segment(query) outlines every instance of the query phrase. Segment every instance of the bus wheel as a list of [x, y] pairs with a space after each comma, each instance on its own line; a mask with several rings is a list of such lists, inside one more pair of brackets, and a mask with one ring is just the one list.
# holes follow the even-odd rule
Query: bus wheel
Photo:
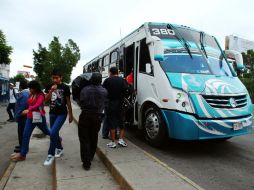
[[146, 140], [152, 145], [157, 147], [161, 147], [164, 145], [167, 138], [167, 131], [166, 126], [163, 119], [162, 115], [159, 109], [153, 106], [152, 106], [147, 109], [146, 110], [144, 114], [143, 126]]

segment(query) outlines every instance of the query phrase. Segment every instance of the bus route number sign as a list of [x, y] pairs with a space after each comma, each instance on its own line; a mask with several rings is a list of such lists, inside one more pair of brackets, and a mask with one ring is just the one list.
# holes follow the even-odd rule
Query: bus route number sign
[[150, 28], [151, 35], [160, 37], [164, 38], [163, 37], [175, 36], [175, 34], [174, 30], [165, 28], [156, 28], [152, 27], [154, 28]]

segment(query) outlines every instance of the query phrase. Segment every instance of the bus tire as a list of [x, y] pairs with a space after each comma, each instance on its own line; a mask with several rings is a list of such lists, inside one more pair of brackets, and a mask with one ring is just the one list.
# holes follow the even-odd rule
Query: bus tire
[[160, 111], [157, 107], [153, 106], [149, 106], [145, 111], [143, 116], [144, 116], [143, 124], [143, 128], [145, 137], [149, 144], [156, 147], [163, 147], [163, 145], [165, 145], [167, 138], [167, 129], [164, 120]]

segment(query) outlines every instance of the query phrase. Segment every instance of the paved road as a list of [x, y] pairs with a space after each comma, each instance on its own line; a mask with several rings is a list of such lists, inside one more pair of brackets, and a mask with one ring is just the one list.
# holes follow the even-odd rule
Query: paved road
[[236, 137], [231, 139], [226, 142], [193, 142], [173, 141], [169, 141], [167, 147], [162, 149], [156, 149], [146, 144], [141, 134], [135, 130], [132, 129], [127, 131], [127, 137], [138, 146], [150, 153], [164, 162], [174, 169], [181, 173], [195, 182], [202, 187], [209, 190], [248, 190], [254, 189], [254, 133], [246, 136]]
[[17, 127], [15, 122], [11, 123], [5, 121], [8, 119], [8, 115], [5, 110], [7, 106], [3, 106], [1, 103], [0, 105], [0, 179], [3, 174], [3, 173], [8, 166], [10, 161], [9, 157], [13, 152], [14, 148], [18, 143], [17, 131]]

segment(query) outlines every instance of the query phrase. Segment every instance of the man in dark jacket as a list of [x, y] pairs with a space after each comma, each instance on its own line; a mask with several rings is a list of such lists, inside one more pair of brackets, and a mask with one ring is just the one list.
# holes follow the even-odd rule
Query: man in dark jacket
[[18, 132], [19, 146], [16, 146], [14, 152], [20, 152], [22, 142], [23, 132], [25, 127], [26, 119], [26, 115], [23, 114], [23, 111], [27, 109], [28, 109], [28, 102], [29, 94], [30, 94], [28, 89], [27, 88], [27, 81], [25, 80], [23, 80], [21, 81], [20, 82], [19, 88], [20, 92], [15, 96], [17, 96], [16, 103], [15, 114], [15, 118], [18, 125]]
[[98, 140], [98, 133], [100, 129], [102, 120], [102, 113], [104, 109], [107, 96], [107, 90], [101, 86], [102, 78], [101, 73], [93, 73], [91, 80], [91, 85], [86, 86], [81, 90], [80, 97], [80, 106], [82, 110], [79, 118], [78, 131], [79, 138], [80, 142], [80, 149], [81, 159], [83, 163], [84, 170], [89, 170], [96, 151]]
[[123, 78], [118, 76], [118, 69], [115, 67], [111, 67], [110, 70], [110, 77], [105, 80], [103, 84], [103, 87], [107, 89], [108, 93], [108, 103], [107, 103], [105, 111], [106, 115], [106, 119], [110, 129], [111, 142], [106, 145], [111, 148], [116, 148], [116, 146], [115, 139], [116, 139], [115, 135], [116, 129], [120, 128], [120, 136], [118, 142], [120, 146], [126, 147], [127, 145], [123, 138], [124, 138], [124, 134], [125, 130], [124, 131], [123, 116], [123, 109], [122, 109], [124, 98], [125, 97], [127, 92], [128, 86], [127, 82]]

